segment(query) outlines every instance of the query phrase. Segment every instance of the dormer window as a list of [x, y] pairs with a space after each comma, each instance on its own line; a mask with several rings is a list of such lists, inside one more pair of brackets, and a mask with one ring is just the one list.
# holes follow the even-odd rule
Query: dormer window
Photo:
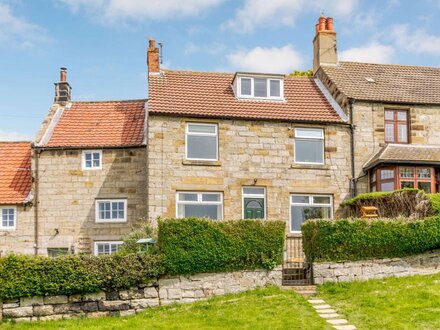
[[261, 75], [255, 76], [242, 76], [240, 75], [235, 77], [234, 83], [234, 87], [237, 97], [242, 98], [246, 98], [276, 100], [283, 100], [283, 75], [273, 76], [265, 76]]

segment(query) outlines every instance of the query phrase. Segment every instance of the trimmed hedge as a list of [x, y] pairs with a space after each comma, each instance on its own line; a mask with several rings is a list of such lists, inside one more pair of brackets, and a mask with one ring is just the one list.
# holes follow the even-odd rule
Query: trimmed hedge
[[126, 289], [145, 282], [163, 273], [162, 259], [158, 256], [141, 254], [117, 255], [93, 256], [65, 256], [54, 259], [46, 257], [25, 256], [9, 255], [0, 259], [0, 299], [12, 299], [20, 297], [46, 295], [62, 295], [92, 293], [102, 290], [109, 291], [121, 289]]
[[310, 220], [302, 225], [303, 245], [305, 253], [315, 261], [335, 261], [362, 260], [376, 258], [398, 257], [420, 253], [440, 247], [440, 215], [422, 220], [372, 220], [361, 219], [349, 220]]
[[[348, 217], [356, 218], [361, 217], [360, 210], [362, 206], [376, 206], [378, 209], [379, 217], [384, 218], [394, 218], [405, 217], [415, 219], [422, 219], [433, 215], [437, 213], [432, 204], [432, 199], [424, 191], [416, 189], [407, 189], [409, 188], [388, 192], [374, 192], [362, 194], [350, 199], [345, 200], [341, 203], [343, 218]], [[438, 207], [440, 208], [440, 199]]]
[[168, 274], [185, 274], [226, 271], [248, 269], [271, 269], [282, 263], [283, 249], [285, 234], [285, 221], [242, 220], [232, 221], [215, 221], [204, 219], [188, 218], [186, 219], [165, 219], [159, 220], [159, 234], [158, 241], [159, 249], [163, 253], [165, 269]]

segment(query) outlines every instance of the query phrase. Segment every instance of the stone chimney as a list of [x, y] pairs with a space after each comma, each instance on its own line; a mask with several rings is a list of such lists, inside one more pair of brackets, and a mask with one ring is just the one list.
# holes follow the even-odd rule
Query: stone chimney
[[63, 67], [61, 68], [60, 69], [60, 78], [59, 82], [55, 83], [55, 94], [54, 103], [59, 103], [57, 104], [65, 105], [66, 103], [71, 101], [71, 87], [67, 81], [67, 69]]
[[313, 68], [313, 74], [316, 73], [320, 66], [336, 66], [338, 63], [337, 51], [336, 34], [334, 30], [333, 23], [333, 18], [320, 16], [316, 25], [316, 33], [313, 42], [314, 49]]
[[149, 43], [149, 47], [147, 51], [147, 56], [148, 74], [159, 74], [160, 72], [160, 67], [159, 50], [155, 45], [155, 40], [150, 38]]

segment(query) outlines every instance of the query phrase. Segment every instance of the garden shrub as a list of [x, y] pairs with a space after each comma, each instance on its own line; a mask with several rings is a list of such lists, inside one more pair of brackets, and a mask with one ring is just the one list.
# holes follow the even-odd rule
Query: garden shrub
[[302, 225], [303, 245], [306, 255], [314, 261], [335, 261], [358, 260], [377, 258], [398, 257], [420, 253], [440, 247], [440, 215], [420, 220], [396, 219], [392, 220], [382, 219], [369, 220], [365, 219], [321, 220], [310, 220]]
[[0, 259], [0, 300], [32, 296], [82, 294], [96, 292], [101, 290], [110, 291], [129, 288], [148, 281], [163, 273], [162, 258], [158, 256], [141, 254], [121, 255], [86, 256], [73, 255], [59, 257], [55, 259], [44, 257], [9, 255]]
[[[374, 192], [362, 194], [350, 199], [346, 200], [341, 203], [342, 211], [342, 217], [351, 218], [356, 218], [361, 217], [360, 209], [364, 206], [374, 206], [378, 208], [379, 217], [384, 218], [396, 218], [403, 217], [415, 219], [420, 219], [434, 215], [436, 213], [433, 207], [432, 200], [429, 196], [422, 191], [417, 189], [403, 189], [390, 192]], [[438, 209], [440, 209], [440, 199], [438, 199]]]
[[[136, 242], [140, 239], [145, 238], [152, 238], [157, 241], [157, 228], [153, 226], [151, 220], [147, 219], [140, 219], [141, 225], [134, 228], [122, 238], [123, 243], [119, 249], [117, 254], [122, 254], [124, 255], [134, 253], [139, 253], [139, 244]], [[148, 252], [153, 254], [158, 252], [155, 245], [154, 245], [149, 248]]]
[[247, 269], [271, 269], [282, 263], [283, 248], [285, 235], [285, 221], [242, 220], [232, 221], [215, 221], [204, 219], [188, 218], [186, 219], [165, 219], [159, 220], [159, 234], [158, 241], [159, 249], [163, 253], [166, 272], [170, 274], [185, 274], [209, 272], [216, 272]]

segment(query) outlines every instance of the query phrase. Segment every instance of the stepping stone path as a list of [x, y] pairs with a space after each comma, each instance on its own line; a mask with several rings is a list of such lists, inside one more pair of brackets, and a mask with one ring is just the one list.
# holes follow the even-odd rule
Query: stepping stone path
[[321, 299], [311, 299], [307, 301], [315, 308], [315, 309], [319, 316], [323, 318], [337, 330], [354, 330], [358, 329], [353, 325], [350, 325], [346, 319], [341, 318], [339, 314], [329, 305], [325, 303], [325, 301]]

